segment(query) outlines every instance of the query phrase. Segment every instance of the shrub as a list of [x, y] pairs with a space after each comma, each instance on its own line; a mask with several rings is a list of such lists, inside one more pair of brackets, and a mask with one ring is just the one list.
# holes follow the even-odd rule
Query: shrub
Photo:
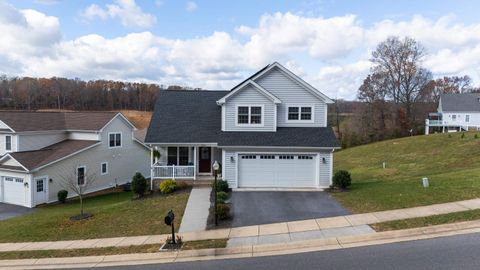
[[335, 173], [333, 180], [333, 185], [336, 187], [344, 189], [351, 185], [351, 176], [349, 172], [345, 170], [340, 170]]
[[171, 180], [165, 180], [160, 183], [160, 191], [165, 194], [167, 194], [171, 193], [175, 191], [177, 187], [177, 184], [175, 180]]
[[480, 138], [479, 137], [477, 133], [474, 135], [475, 140], [476, 139]]
[[222, 203], [221, 203], [217, 205], [217, 214], [219, 219], [222, 220], [226, 220], [230, 218], [230, 206], [226, 204]]
[[462, 133], [461, 137], [462, 139], [465, 138], [465, 133]]
[[182, 189], [186, 189], [190, 187], [190, 184], [188, 182], [184, 181], [181, 181], [177, 182], [177, 189], [182, 190]]
[[132, 180], [131, 187], [134, 193], [141, 197], [143, 196], [146, 190], [147, 184], [147, 182], [145, 178], [141, 173], [137, 172], [133, 177]]
[[[217, 183], [217, 192], [221, 192], [222, 191], [226, 193], [228, 193], [230, 190], [229, 186], [227, 181], [222, 180], [218, 180]], [[216, 183], [212, 184], [215, 185], [215, 184]]]
[[217, 193], [217, 201], [219, 200], [224, 201], [228, 198], [228, 194], [226, 192], [222, 191], [218, 192]]
[[68, 191], [66, 190], [61, 190], [57, 192], [58, 201], [60, 201], [61, 203], [65, 203], [68, 195]]

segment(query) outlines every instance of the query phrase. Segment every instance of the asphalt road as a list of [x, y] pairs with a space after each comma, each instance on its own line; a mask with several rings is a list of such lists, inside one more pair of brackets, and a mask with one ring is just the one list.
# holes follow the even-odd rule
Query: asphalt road
[[346, 215], [351, 213], [342, 206], [332, 197], [326, 192], [322, 192], [308, 191], [304, 192], [300, 191], [242, 191], [240, 192], [233, 192], [231, 197], [233, 218], [232, 227], [236, 227], [263, 224], [300, 220]]
[[464, 235], [383, 245], [337, 250], [306, 253], [290, 255], [275, 256], [240, 259], [220, 260], [166, 264], [101, 268], [105, 269], [129, 269], [138, 270], [163, 269], [167, 270], [194, 269], [198, 270], [227, 269], [231, 270], [242, 269], [288, 270], [295, 269], [357, 269], [379, 270], [390, 269], [420, 269], [425, 270], [432, 269], [439, 270], [446, 269], [450, 270], [457, 269], [480, 269], [480, 234]]

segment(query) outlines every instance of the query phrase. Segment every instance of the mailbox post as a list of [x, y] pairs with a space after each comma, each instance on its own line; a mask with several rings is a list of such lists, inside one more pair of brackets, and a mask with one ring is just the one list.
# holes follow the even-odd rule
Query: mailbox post
[[172, 244], [176, 244], [175, 234], [174, 227], [174, 220], [175, 216], [172, 209], [167, 214], [164, 219], [165, 224], [169, 226], [171, 226], [172, 238]]
[[219, 168], [220, 167], [218, 162], [216, 161], [215, 161], [212, 167], [213, 167], [215, 179], [214, 180], [214, 212], [215, 222], [215, 226], [218, 226], [218, 222], [217, 207], [217, 176]]

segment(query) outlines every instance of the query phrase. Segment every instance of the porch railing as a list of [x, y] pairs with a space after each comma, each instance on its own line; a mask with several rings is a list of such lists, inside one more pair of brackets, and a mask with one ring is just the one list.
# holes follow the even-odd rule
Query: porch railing
[[441, 120], [434, 120], [426, 119], [428, 120], [427, 123], [428, 125], [433, 126], [441, 126], [443, 125], [443, 121]]
[[194, 179], [195, 175], [195, 166], [191, 165], [187, 166], [163, 165], [153, 165], [152, 168], [153, 178], [156, 179]]

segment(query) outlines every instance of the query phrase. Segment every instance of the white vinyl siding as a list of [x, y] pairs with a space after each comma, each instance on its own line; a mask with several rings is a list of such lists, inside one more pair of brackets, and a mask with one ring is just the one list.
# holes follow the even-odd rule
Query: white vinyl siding
[[[132, 139], [132, 132], [131, 127], [127, 125], [125, 121], [117, 116], [100, 134], [101, 140], [101, 144], [61, 161], [44, 168], [35, 173], [34, 176], [36, 178], [48, 175], [52, 182], [49, 182], [48, 195], [48, 202], [52, 202], [57, 201], [57, 194], [59, 190], [63, 189], [61, 182], [64, 177], [75, 173], [76, 167], [81, 166], [86, 166], [88, 175], [94, 174], [95, 179], [94, 183], [89, 186], [87, 193], [109, 188], [129, 182], [137, 171], [143, 174], [146, 178], [150, 177], [150, 151], [140, 144]], [[117, 148], [109, 149], [109, 133], [115, 133], [122, 132], [122, 148]], [[102, 162], [108, 162], [108, 174], [102, 175], [99, 167]], [[69, 197], [76, 196], [73, 192], [69, 191]]]
[[56, 132], [58, 133], [36, 134], [24, 134], [18, 135], [18, 144], [19, 148], [18, 151], [24, 151], [37, 150], [51, 145], [62, 141], [67, 139], [68, 137], [66, 132]]
[[[272, 100], [271, 100], [260, 93], [252, 86], [246, 86], [246, 87], [233, 96], [229, 98], [224, 105], [225, 117], [225, 131], [275, 131], [275, 105]], [[262, 106], [261, 124], [242, 124], [238, 124], [238, 120], [237, 115], [239, 106], [255, 107]], [[249, 112], [249, 123], [251, 115]]]
[[[273, 95], [282, 101], [282, 103], [278, 104], [277, 121], [277, 127], [299, 127], [318, 126], [322, 127], [326, 125], [327, 104], [311, 93], [302, 86], [288, 77], [276, 67], [255, 81]], [[314, 121], [287, 121], [287, 107], [291, 104], [299, 106], [305, 105], [306, 106], [313, 106], [314, 115], [312, 115]]]

